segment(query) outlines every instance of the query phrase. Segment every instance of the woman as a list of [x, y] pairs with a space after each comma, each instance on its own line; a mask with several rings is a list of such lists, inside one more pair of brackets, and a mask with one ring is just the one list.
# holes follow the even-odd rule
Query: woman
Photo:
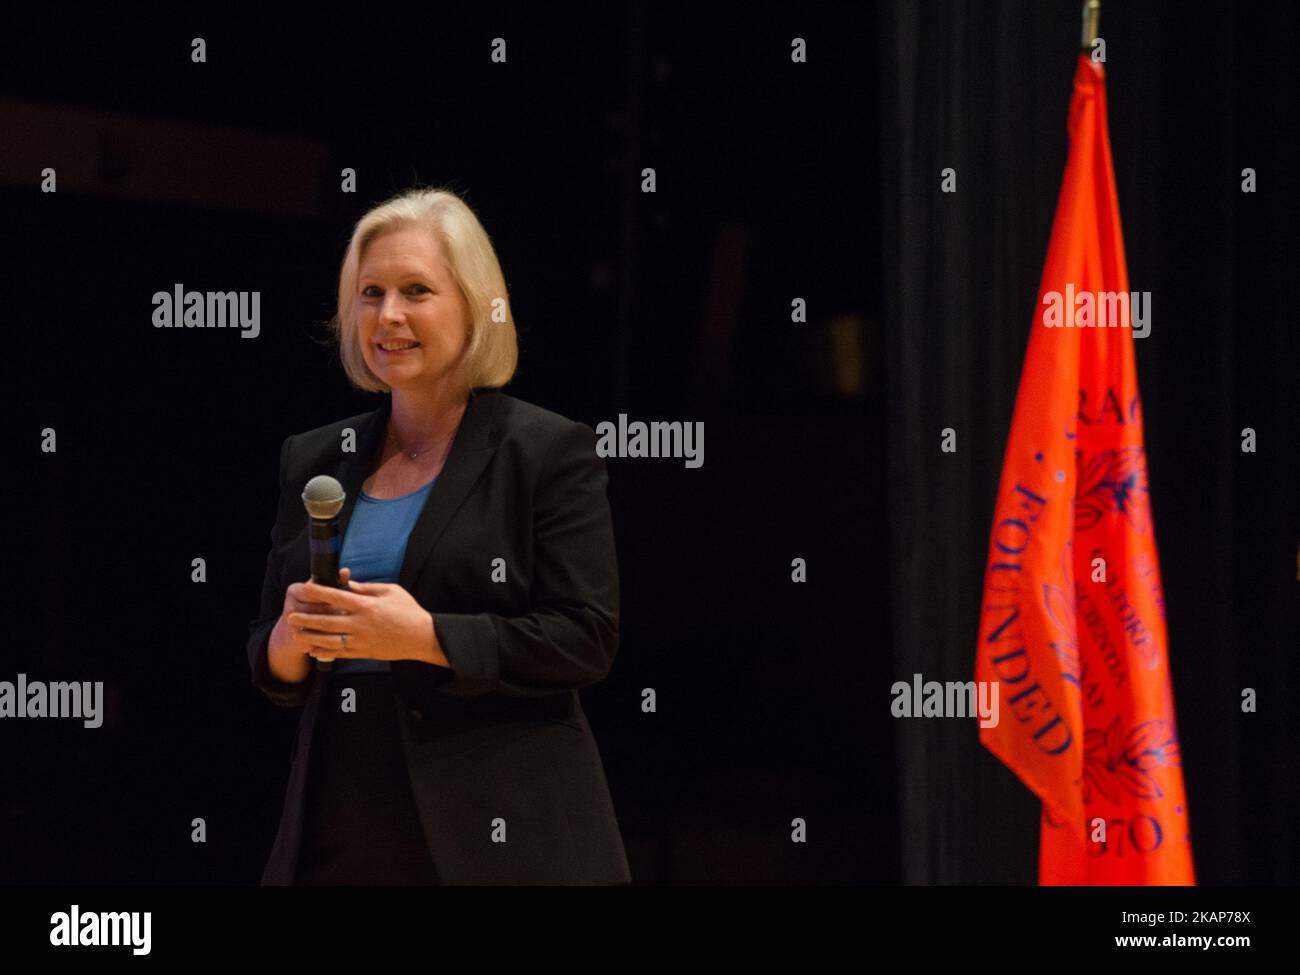
[[[379, 409], [286, 438], [281, 449], [279, 506], [262, 594], [262, 616], [251, 622], [248, 652], [254, 685], [278, 705], [303, 708], [280, 827], [262, 879], [263, 884], [628, 883], [631, 877], [599, 755], [577, 691], [606, 677], [618, 645], [618, 574], [604, 468], [591, 428], [500, 392], [515, 370], [518, 346], [500, 266], [485, 230], [464, 202], [446, 190], [411, 190], [377, 207], [358, 221], [341, 268], [337, 314], [330, 323], [348, 379], [361, 390], [387, 393]], [[311, 583], [302, 488], [316, 474], [331, 474], [343, 484], [339, 589]], [[329, 675], [312, 664], [320, 656], [337, 659]]]

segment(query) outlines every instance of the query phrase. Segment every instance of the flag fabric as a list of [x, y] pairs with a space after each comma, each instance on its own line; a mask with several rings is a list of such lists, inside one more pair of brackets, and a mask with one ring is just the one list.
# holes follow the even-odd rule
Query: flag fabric
[[[998, 683], [1001, 720], [981, 729], [980, 740], [1042, 800], [1039, 877], [1041, 884], [1195, 884], [1190, 834], [1167, 652], [1163, 598], [1150, 503], [1134, 350], [1140, 295], [1130, 294], [1109, 142], [1103, 66], [1080, 54], [1069, 112], [1070, 146], [1004, 460], [986, 562], [976, 680]], [[1151, 328], [1147, 296], [1144, 328]]]

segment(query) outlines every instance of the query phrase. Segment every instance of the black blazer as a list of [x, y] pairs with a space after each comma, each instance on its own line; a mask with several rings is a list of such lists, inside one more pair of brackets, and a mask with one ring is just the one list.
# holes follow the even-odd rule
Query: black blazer
[[[447, 459], [410, 534], [398, 581], [431, 614], [450, 669], [412, 660], [391, 662], [403, 748], [428, 848], [440, 878], [447, 884], [605, 884], [630, 882], [629, 868], [598, 750], [577, 691], [606, 677], [618, 647], [619, 586], [605, 463], [596, 453], [593, 429], [492, 388], [473, 390]], [[301, 492], [310, 477], [327, 473], [341, 481], [347, 496], [339, 521], [342, 537], [360, 489], [378, 459], [392, 405], [388, 394], [379, 409], [285, 438], [281, 451], [279, 508], [271, 536], [259, 618], [251, 621], [247, 649], [253, 684], [277, 705], [303, 708], [292, 756], [283, 814], [261, 883], [293, 884], [302, 833], [304, 795], [312, 738], [324, 682], [314, 669], [301, 684], [280, 682], [268, 670], [267, 644], [290, 583], [310, 578], [310, 560]], [[505, 559], [506, 581], [492, 582], [493, 559]], [[492, 842], [494, 820], [505, 820], [506, 843]]]

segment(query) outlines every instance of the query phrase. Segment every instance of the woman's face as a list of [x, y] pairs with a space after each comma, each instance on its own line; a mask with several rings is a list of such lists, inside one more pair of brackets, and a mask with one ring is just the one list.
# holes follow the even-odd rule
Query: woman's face
[[[437, 239], [425, 230], [413, 228], [391, 231], [371, 241], [363, 252], [358, 281], [357, 318], [362, 354], [371, 371], [391, 388], [425, 387], [447, 381], [457, 369], [469, 338], [469, 312], [463, 297], [450, 276]], [[379, 346], [395, 342], [419, 344], [405, 351], [385, 351]]]

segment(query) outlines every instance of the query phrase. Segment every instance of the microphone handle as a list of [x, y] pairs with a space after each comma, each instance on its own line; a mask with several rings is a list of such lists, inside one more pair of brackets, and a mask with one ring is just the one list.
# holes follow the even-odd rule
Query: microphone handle
[[[337, 518], [321, 519], [311, 518], [309, 528], [309, 542], [311, 562], [311, 580], [320, 585], [341, 588], [339, 577], [339, 561], [340, 543]], [[315, 657], [318, 672], [325, 674], [333, 672], [335, 658]]]

